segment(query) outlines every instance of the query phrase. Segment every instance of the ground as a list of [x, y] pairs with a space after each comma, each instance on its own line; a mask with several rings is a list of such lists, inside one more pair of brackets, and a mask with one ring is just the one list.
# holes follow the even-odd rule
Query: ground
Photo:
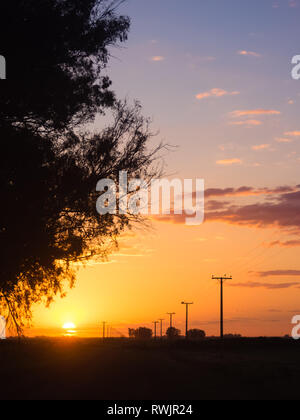
[[0, 399], [50, 399], [145, 400], [194, 400], [245, 399], [299, 399], [298, 387], [300, 371], [300, 342], [286, 339], [250, 339], [226, 340], [223, 344], [217, 340], [207, 340], [197, 343], [187, 343], [183, 341], [175, 343], [141, 343], [133, 341], [116, 339], [105, 343], [97, 339], [29, 339], [20, 343], [8, 340], [0, 343]]

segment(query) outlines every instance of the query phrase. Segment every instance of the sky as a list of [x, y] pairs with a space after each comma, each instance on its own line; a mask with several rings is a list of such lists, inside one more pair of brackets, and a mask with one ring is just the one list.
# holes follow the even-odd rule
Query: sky
[[[233, 275], [233, 280], [225, 283], [225, 332], [254, 336], [280, 336], [291, 333], [291, 318], [300, 312], [300, 265], [298, 255], [300, 243], [300, 190], [299, 186], [300, 148], [300, 82], [291, 79], [292, 57], [300, 53], [300, 1], [276, 0], [127, 0], [120, 9], [122, 13], [130, 16], [132, 24], [128, 42], [124, 46], [111, 50], [112, 57], [107, 70], [113, 82], [113, 87], [118, 97], [141, 101], [144, 115], [151, 117], [153, 130], [160, 132], [154, 142], [163, 141], [178, 147], [165, 156], [167, 173], [180, 178], [201, 178], [206, 182], [205, 224], [188, 228], [180, 217], [153, 219], [150, 230], [128, 232], [120, 239], [120, 250], [111, 256], [107, 263], [92, 262], [79, 270], [76, 286], [63, 301], [59, 299], [48, 309], [38, 306], [34, 308], [33, 327], [27, 331], [29, 335], [61, 335], [61, 326], [67, 322], [74, 322], [80, 336], [101, 335], [101, 322], [106, 321], [112, 326], [114, 335], [126, 334], [128, 327], [146, 326], [151, 328], [155, 319], [164, 318], [166, 327], [168, 322], [167, 312], [176, 312], [175, 326], [184, 331], [185, 311], [181, 300], [192, 302], [189, 327], [204, 329], [208, 335], [217, 335], [219, 331], [219, 284], [211, 279], [212, 275]], [[101, 129], [103, 122], [99, 117], [95, 127]]]

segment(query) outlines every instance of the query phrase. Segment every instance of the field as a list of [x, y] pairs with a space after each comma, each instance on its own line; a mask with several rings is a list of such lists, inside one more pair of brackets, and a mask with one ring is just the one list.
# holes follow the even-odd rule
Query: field
[[9, 399], [48, 399], [147, 400], [166, 400], [272, 399], [299, 399], [298, 385], [300, 372], [300, 343], [282, 339], [249, 339], [229, 340], [222, 343], [215, 340], [208, 340], [198, 343], [179, 342], [175, 343], [141, 343], [116, 339], [104, 343], [100, 340], [92, 339], [71, 339], [31, 339], [19, 344], [16, 340], [0, 342], [0, 395], [2, 400]]

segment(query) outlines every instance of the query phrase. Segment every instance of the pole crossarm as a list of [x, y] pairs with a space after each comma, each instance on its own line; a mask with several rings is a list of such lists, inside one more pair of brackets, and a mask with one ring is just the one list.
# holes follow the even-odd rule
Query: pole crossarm
[[173, 326], [173, 316], [177, 314], [173, 312], [172, 313], [168, 313], [166, 314], [170, 316], [170, 328], [174, 327]]
[[215, 280], [223, 281], [226, 280], [232, 280], [232, 276], [228, 276], [224, 275], [226, 276], [220, 277], [212, 276], [212, 279]]

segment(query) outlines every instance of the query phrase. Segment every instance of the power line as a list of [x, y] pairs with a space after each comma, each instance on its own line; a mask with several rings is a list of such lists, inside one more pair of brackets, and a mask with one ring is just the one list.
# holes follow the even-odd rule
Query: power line
[[220, 338], [223, 339], [224, 337], [224, 314], [223, 295], [223, 285], [224, 281], [228, 280], [232, 280], [232, 276], [228, 277], [226, 275], [222, 277], [218, 277], [212, 276], [212, 279], [220, 281], [220, 323]]

